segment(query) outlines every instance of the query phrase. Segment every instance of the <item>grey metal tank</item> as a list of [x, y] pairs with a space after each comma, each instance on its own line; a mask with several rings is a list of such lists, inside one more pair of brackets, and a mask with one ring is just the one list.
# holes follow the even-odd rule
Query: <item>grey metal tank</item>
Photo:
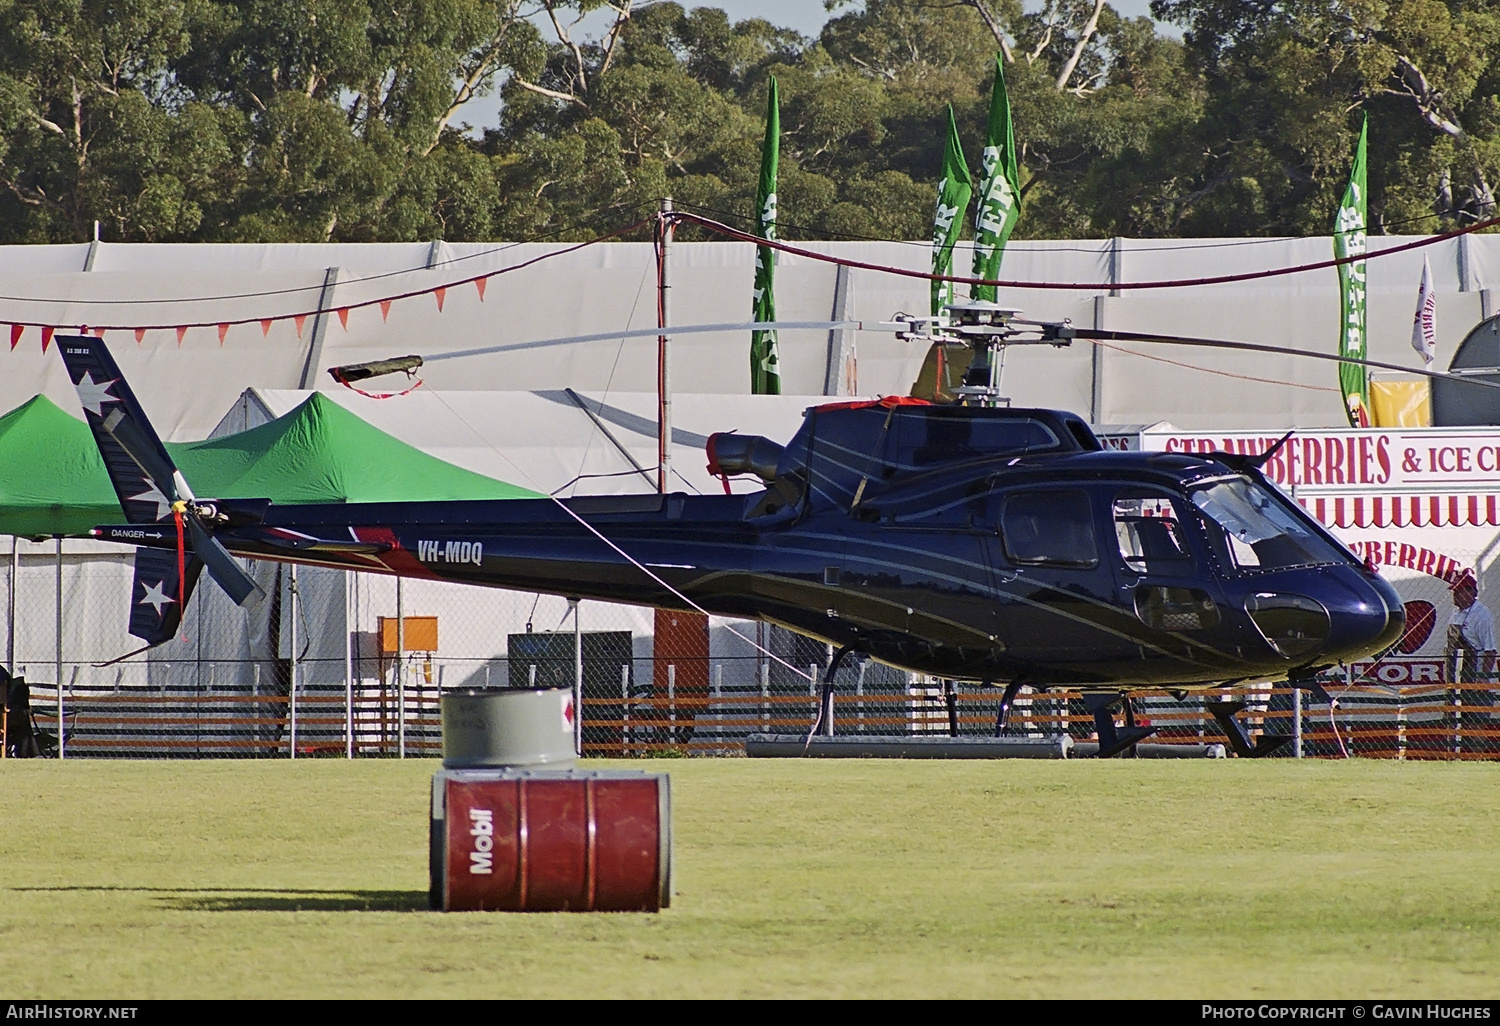
[[502, 767], [571, 769], [576, 764], [575, 725], [577, 714], [571, 689], [539, 688], [462, 688], [443, 691], [441, 702], [443, 729], [443, 764], [446, 769]]

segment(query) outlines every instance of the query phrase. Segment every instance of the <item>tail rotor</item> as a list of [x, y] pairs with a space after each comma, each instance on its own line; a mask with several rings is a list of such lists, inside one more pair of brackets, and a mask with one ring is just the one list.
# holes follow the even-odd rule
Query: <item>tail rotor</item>
[[[198, 501], [153, 428], [102, 339], [91, 336], [57, 336], [58, 347], [85, 412], [85, 417], [103, 458], [110, 479], [130, 524], [170, 527], [178, 534], [178, 550], [170, 567], [154, 558], [172, 555], [144, 549], [138, 551], [130, 633], [143, 638], [165, 640], [172, 635], [177, 622], [166, 628], [164, 612], [171, 604], [177, 621], [202, 567], [240, 607], [253, 608], [264, 598], [264, 593], [213, 534], [214, 528], [228, 521], [214, 503]], [[144, 621], [146, 606], [155, 611], [150, 628]], [[166, 590], [168, 577], [174, 588]]]

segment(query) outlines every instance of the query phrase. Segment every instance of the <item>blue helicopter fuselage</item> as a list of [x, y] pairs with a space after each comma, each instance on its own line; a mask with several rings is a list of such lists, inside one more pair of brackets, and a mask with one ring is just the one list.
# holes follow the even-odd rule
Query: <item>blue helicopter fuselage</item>
[[1304, 674], [1385, 649], [1400, 636], [1404, 616], [1396, 592], [1242, 458], [1104, 451], [1083, 421], [1058, 411], [857, 403], [812, 408], [789, 445], [735, 435], [714, 435], [709, 454], [713, 470], [757, 474], [767, 487], [750, 495], [700, 496], [680, 494], [466, 502], [275, 506], [214, 533], [235, 554], [673, 608], [770, 621], [907, 669], [952, 678], [1095, 687], [1202, 687]]

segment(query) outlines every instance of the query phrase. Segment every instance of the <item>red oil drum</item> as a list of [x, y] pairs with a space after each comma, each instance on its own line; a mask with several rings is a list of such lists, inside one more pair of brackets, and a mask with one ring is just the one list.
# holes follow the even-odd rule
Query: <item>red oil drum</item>
[[433, 778], [430, 862], [432, 908], [448, 911], [657, 911], [669, 905], [671, 880], [670, 785], [668, 776], [625, 771], [542, 771], [480, 769], [439, 771]]

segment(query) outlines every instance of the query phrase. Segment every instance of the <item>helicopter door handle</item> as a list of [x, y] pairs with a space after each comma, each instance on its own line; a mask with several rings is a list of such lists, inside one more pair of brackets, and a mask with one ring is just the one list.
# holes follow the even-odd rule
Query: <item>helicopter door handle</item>
[[994, 572], [999, 583], [1004, 584], [1012, 583], [1021, 578], [1020, 571], [998, 570]]

